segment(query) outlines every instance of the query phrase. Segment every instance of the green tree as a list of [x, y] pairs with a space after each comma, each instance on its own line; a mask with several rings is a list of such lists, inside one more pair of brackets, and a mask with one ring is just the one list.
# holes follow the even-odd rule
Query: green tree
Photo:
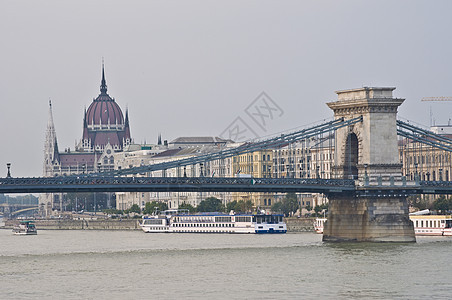
[[253, 207], [251, 200], [248, 200], [246, 201], [241, 200], [237, 202], [235, 206], [235, 211], [240, 212], [246, 213], [251, 211]]
[[197, 207], [197, 211], [200, 212], [220, 212], [224, 211], [224, 207], [220, 199], [214, 197], [210, 197], [200, 202], [200, 203]]
[[295, 193], [287, 193], [284, 199], [283, 200], [283, 213], [286, 215], [290, 215], [288, 214], [294, 213], [298, 210], [299, 206], [297, 197]]
[[281, 212], [286, 216], [296, 212], [298, 210], [299, 206], [297, 197], [295, 193], [287, 193], [285, 197], [279, 202], [274, 203], [271, 208], [273, 212]]
[[419, 195], [415, 195], [417, 196], [412, 196], [408, 197], [408, 201], [410, 206], [416, 208], [420, 210], [424, 210], [428, 208], [428, 201], [424, 198]]
[[153, 214], [157, 212], [163, 211], [168, 209], [168, 208], [167, 204], [162, 202], [153, 201], [151, 202], [147, 202], [143, 211], [144, 214]]
[[180, 204], [178, 208], [179, 209], [187, 209], [190, 213], [194, 213], [196, 212], [196, 208], [194, 207], [190, 204], [183, 202], [185, 203]]
[[235, 211], [236, 210], [237, 202], [235, 199], [234, 201], [232, 201], [226, 204], [226, 212], [230, 212], [231, 210]]
[[441, 195], [440, 197], [433, 202], [433, 208], [438, 211], [439, 211], [443, 214], [445, 214], [450, 210], [452, 209], [452, 198], [447, 199], [444, 195]]
[[135, 213], [141, 213], [141, 209], [140, 208], [137, 204], [133, 204], [130, 208], [129, 210], [128, 208], [128, 212]]
[[283, 203], [281, 202], [277, 202], [275, 203], [271, 206], [271, 210], [274, 212], [283, 212], [283, 207], [282, 209]]
[[322, 210], [323, 210], [321, 206], [319, 205], [318, 205], [314, 207], [314, 211], [317, 217], [318, 216], [319, 216]]

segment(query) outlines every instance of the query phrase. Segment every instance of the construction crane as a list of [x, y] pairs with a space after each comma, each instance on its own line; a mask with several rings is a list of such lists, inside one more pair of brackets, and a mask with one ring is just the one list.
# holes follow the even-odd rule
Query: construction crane
[[[437, 102], [439, 102], [452, 101], [452, 97], [446, 97], [440, 96], [442, 97], [424, 97], [420, 100], [422, 101]], [[434, 124], [432, 108], [430, 105], [430, 126], [436, 125]], [[451, 118], [450, 120], [449, 118], [448, 124], [450, 125]]]

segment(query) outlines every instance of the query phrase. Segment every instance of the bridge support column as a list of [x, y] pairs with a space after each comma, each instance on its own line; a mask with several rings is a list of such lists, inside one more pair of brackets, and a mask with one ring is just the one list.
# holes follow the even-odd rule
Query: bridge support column
[[408, 212], [408, 203], [405, 197], [368, 197], [340, 196], [336, 196], [329, 197], [329, 213], [328, 220], [325, 224], [323, 236], [323, 241], [334, 242], [345, 242], [349, 241], [364, 242], [416, 242], [413, 224], [410, 220]]

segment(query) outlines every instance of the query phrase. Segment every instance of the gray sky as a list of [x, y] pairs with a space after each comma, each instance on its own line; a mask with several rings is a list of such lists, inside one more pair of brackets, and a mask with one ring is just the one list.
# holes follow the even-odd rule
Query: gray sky
[[406, 99], [398, 115], [428, 126], [430, 106], [437, 123], [445, 124], [452, 115], [452, 103], [426, 103], [419, 100], [427, 96], [452, 96], [452, 17], [452, 1], [164, 1], [29, 1], [1, 0], [0, 5], [0, 102], [1, 145], [0, 150], [0, 177], [6, 174], [5, 162], [11, 162], [13, 176], [38, 176], [42, 174], [43, 151], [48, 113], [48, 99], [52, 98], [54, 118], [60, 150], [71, 147], [81, 138], [83, 111], [99, 93], [102, 57], [104, 57], [108, 91], [124, 111], [128, 106], [132, 138], [137, 142], [156, 142], [158, 133], [168, 140], [181, 136], [220, 135], [238, 116], [249, 123], [245, 110], [262, 91], [266, 92], [284, 112], [266, 125], [265, 131], [256, 129], [258, 135], [282, 131], [332, 117], [332, 113], [324, 103], [337, 99], [334, 91], [365, 86], [396, 86], [395, 96]]

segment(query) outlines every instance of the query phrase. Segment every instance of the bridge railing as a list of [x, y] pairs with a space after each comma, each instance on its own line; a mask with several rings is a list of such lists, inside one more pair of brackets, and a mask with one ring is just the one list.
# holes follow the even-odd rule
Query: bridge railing
[[342, 179], [314, 179], [284, 178], [241, 178], [231, 177], [227, 178], [221, 177], [113, 177], [109, 176], [107, 177], [95, 177], [91, 178], [85, 177], [61, 177], [39, 178], [0, 178], [0, 185], [6, 186], [23, 185], [104, 185], [141, 184], [229, 184], [231, 185], [236, 184], [266, 185], [306, 185], [345, 186], [350, 187], [355, 185], [354, 180]]
[[246, 143], [236, 148], [227, 149], [216, 152], [178, 160], [143, 166], [106, 172], [92, 173], [84, 175], [71, 175], [74, 176], [114, 176], [132, 174], [138, 174], [161, 170], [165, 170], [203, 163], [222, 159], [266, 149], [273, 149], [287, 145], [301, 140], [305, 140], [322, 134], [336, 130], [343, 127], [355, 124], [362, 121], [362, 116], [361, 116], [347, 120], [341, 119], [337, 119], [309, 128], [286, 134], [282, 134], [274, 137], [251, 143]]

